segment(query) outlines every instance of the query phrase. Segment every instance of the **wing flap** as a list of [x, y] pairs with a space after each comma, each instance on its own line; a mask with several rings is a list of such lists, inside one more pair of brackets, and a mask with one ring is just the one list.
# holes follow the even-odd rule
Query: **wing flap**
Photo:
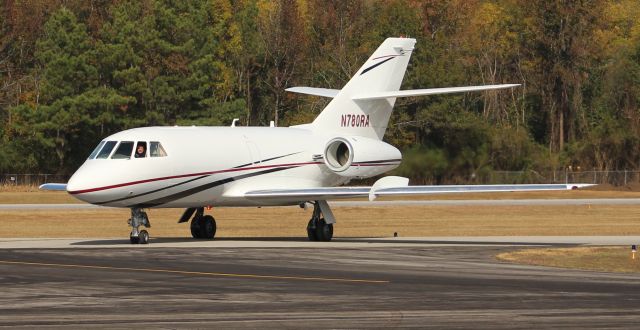
[[262, 190], [250, 191], [245, 193], [244, 197], [251, 200], [278, 201], [282, 200], [291, 201], [297, 201], [301, 202], [315, 200], [325, 200], [351, 198], [363, 197], [368, 196], [371, 187], [329, 187], [327, 188], [293, 189], [284, 189]]
[[359, 94], [352, 97], [353, 100], [370, 100], [391, 98], [408, 97], [456, 93], [481, 91], [511, 88], [519, 86], [521, 84], [501, 84], [499, 85], [488, 85], [476, 86], [456, 87], [442, 88], [422, 89], [408, 90], [396, 91], [378, 92], [370, 94]]

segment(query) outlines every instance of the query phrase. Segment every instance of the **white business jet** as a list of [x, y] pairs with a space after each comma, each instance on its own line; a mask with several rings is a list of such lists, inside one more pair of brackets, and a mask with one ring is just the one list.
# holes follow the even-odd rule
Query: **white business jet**
[[131, 129], [114, 134], [101, 141], [85, 162], [73, 175], [67, 184], [45, 184], [40, 187], [47, 190], [65, 190], [76, 198], [92, 204], [132, 209], [129, 224], [132, 228], [129, 241], [134, 244], [147, 244], [149, 233], [138, 228], [151, 226], [145, 208], [186, 208], [178, 222], [191, 221], [191, 233], [194, 238], [212, 239], [216, 232], [216, 222], [212, 216], [203, 214], [208, 206], [238, 206], [313, 205], [313, 214], [307, 225], [308, 238], [313, 241], [328, 241], [332, 239], [335, 218], [326, 200], [367, 196], [371, 201], [380, 196], [472, 192], [563, 190], [577, 188], [585, 185], [546, 184], [540, 185], [482, 185], [408, 186], [408, 178], [389, 176], [379, 179], [372, 187], [354, 187], [340, 186], [355, 178], [366, 178], [382, 174], [395, 168], [400, 164], [402, 156], [398, 149], [382, 141], [396, 98], [511, 88], [519, 85], [512, 84], [409, 90], [399, 89], [416, 41], [409, 38], [388, 38], [381, 45], [341, 90], [305, 87], [292, 87], [287, 91], [332, 98], [330, 102], [312, 123], [288, 127], [153, 127]]

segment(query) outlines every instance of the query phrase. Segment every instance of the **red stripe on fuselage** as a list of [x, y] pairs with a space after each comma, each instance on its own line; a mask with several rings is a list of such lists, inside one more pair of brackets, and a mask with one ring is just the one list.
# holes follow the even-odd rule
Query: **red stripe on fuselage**
[[117, 188], [139, 184], [158, 181], [168, 180], [172, 179], [214, 174], [232, 172], [244, 171], [249, 170], [271, 168], [280, 167], [297, 166], [319, 164], [325, 164], [322, 162], [308, 162], [304, 163], [295, 163], [272, 165], [259, 166], [240, 168], [235, 168], [215, 171], [186, 174], [156, 178], [136, 181], [112, 185], [94, 188], [72, 191], [68, 191], [69, 194], [79, 194], [99, 191]]

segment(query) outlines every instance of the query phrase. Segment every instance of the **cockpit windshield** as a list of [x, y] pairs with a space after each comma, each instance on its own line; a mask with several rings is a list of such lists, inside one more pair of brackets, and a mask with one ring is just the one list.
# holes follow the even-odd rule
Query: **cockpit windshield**
[[93, 151], [88, 158], [89, 159], [94, 159], [98, 153], [105, 143], [105, 141], [101, 141], [99, 144]]
[[111, 153], [117, 142], [115, 141], [106, 141], [108, 142], [104, 143], [104, 146], [97, 155], [96, 158], [97, 159], [104, 159], [108, 158]]
[[111, 155], [110, 159], [131, 159], [132, 152], [135, 158], [158, 157], [164, 157], [168, 155], [160, 142], [156, 141], [148, 142], [149, 149], [147, 149], [147, 141], [137, 141], [137, 144], [132, 141], [123, 141], [118, 143], [118, 141], [101, 141], [97, 147], [93, 150], [88, 159], [107, 159]]
[[133, 149], [134, 142], [130, 141], [124, 141], [119, 144], [119, 145], [115, 152], [111, 158], [114, 159], [130, 159]]

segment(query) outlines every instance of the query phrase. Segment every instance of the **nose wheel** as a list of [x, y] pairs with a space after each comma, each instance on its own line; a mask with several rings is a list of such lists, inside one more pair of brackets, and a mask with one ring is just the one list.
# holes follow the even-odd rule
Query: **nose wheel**
[[147, 230], [139, 230], [140, 225], [146, 228], [150, 228], [151, 226], [146, 213], [139, 208], [131, 208], [131, 217], [128, 222], [132, 229], [130, 236], [130, 244], [149, 244], [149, 234]]

